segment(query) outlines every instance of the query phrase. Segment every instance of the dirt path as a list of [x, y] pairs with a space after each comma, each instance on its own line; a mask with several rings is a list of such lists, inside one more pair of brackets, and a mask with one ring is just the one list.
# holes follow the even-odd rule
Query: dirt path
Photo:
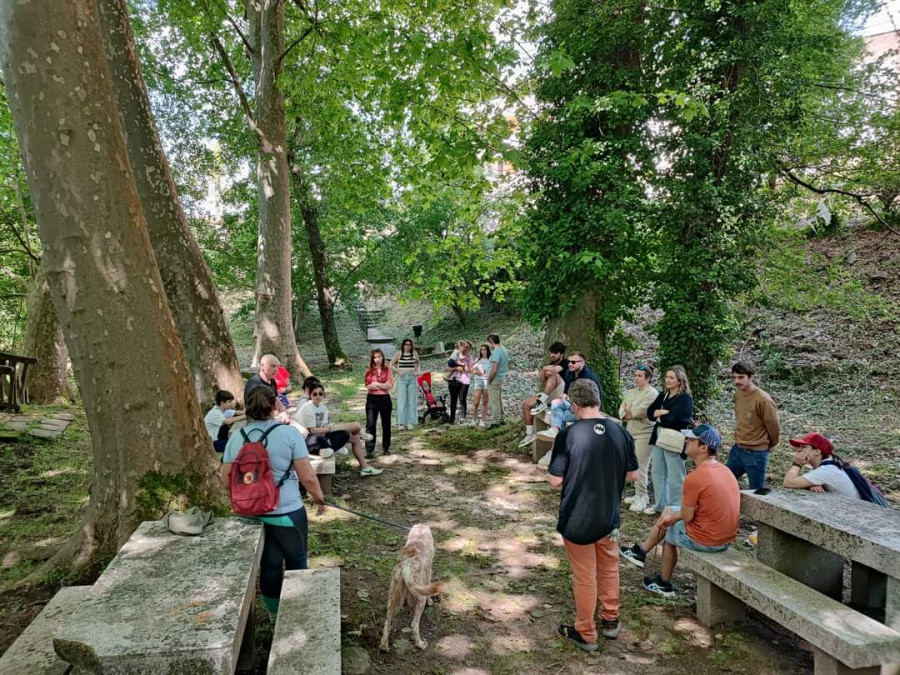
[[[335, 497], [349, 507], [403, 524], [429, 523], [437, 541], [434, 577], [445, 581], [447, 589], [439, 604], [425, 610], [421, 633], [430, 646], [422, 653], [413, 646], [408, 631], [410, 612], [404, 608], [395, 623], [390, 654], [378, 652], [391, 570], [406, 534], [333, 510], [311, 522], [311, 566], [342, 565], [342, 608], [345, 672], [362, 672], [360, 661], [372, 660], [370, 672], [479, 674], [580, 673], [790, 673], [811, 671], [811, 658], [790, 639], [758, 621], [710, 632], [696, 622], [693, 612], [693, 589], [690, 574], [675, 579], [682, 592], [676, 601], [663, 601], [640, 590], [641, 570], [622, 563], [622, 633], [617, 641], [603, 642], [600, 653], [587, 655], [561, 643], [553, 637], [557, 624], [573, 621], [571, 574], [561, 540], [555, 529], [559, 495], [548, 488], [545, 472], [532, 464], [523, 453], [493, 449], [515, 447], [517, 425], [491, 430], [439, 427], [398, 434], [393, 455], [376, 460], [385, 471], [381, 477], [363, 479], [346, 464], [335, 479]], [[650, 527], [651, 517], [625, 514], [622, 540], [631, 540]]]

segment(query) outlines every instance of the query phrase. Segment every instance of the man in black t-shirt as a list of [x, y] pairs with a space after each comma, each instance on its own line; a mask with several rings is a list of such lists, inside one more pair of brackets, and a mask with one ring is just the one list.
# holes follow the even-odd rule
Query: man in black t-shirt
[[551, 487], [562, 488], [557, 531], [562, 535], [573, 572], [573, 586], [576, 609], [576, 624], [560, 626], [556, 635], [586, 651], [597, 651], [597, 632], [594, 617], [599, 599], [602, 636], [613, 640], [619, 635], [619, 575], [617, 537], [620, 520], [620, 502], [626, 480], [637, 481], [639, 468], [632, 437], [619, 423], [600, 412], [600, 390], [593, 380], [583, 378], [572, 383], [568, 395], [577, 421], [566, 428], [555, 438], [549, 469]]
[[276, 419], [282, 423], [290, 423], [290, 418], [285, 411], [285, 409], [278, 396], [277, 386], [275, 380], [275, 375], [280, 367], [280, 363], [277, 357], [271, 353], [266, 353], [261, 358], [259, 364], [259, 372], [248, 379], [245, 385], [244, 392], [244, 400], [247, 400], [250, 391], [255, 388], [261, 386], [270, 387], [276, 395]]

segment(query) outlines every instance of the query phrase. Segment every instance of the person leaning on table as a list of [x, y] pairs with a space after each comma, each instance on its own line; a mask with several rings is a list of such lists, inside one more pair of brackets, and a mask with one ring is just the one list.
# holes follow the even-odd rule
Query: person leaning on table
[[[843, 467], [843, 462], [834, 453], [833, 445], [824, 435], [812, 432], [799, 439], [790, 439], [789, 444], [797, 449], [793, 461], [783, 480], [783, 487], [791, 489], [807, 489], [814, 492], [835, 492], [854, 499], [863, 499]], [[800, 473], [808, 467], [807, 473]]]

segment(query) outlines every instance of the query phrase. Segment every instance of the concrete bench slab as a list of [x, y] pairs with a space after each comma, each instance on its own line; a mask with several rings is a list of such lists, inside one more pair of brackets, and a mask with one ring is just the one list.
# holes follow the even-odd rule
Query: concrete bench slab
[[90, 590], [91, 586], [74, 586], [60, 589], [44, 608], [0, 659], [0, 675], [63, 675], [69, 671], [70, 664], [59, 658], [53, 649], [53, 636]]
[[255, 597], [256, 577], [263, 545], [263, 528], [259, 522], [236, 518], [214, 519], [202, 535], [190, 537], [170, 534], [161, 521], [142, 522], [52, 640], [57, 654], [74, 666], [93, 673], [148, 673], [159, 672], [234, 673], [247, 619]]
[[332, 493], [332, 478], [336, 471], [336, 463], [333, 455], [328, 458], [321, 458], [311, 454], [310, 460], [324, 495], [329, 497]]
[[341, 671], [340, 596], [340, 573], [338, 568], [289, 571], [285, 573], [269, 659], [267, 673], [271, 675], [339, 675]]
[[882, 664], [900, 663], [900, 633], [733, 549], [718, 553], [701, 553], [680, 549], [681, 562], [698, 576], [697, 615], [707, 625], [738, 618], [744, 605], [753, 608], [799, 636], [820, 650], [816, 655], [816, 672], [827, 672], [830, 657], [853, 669], [876, 667]]

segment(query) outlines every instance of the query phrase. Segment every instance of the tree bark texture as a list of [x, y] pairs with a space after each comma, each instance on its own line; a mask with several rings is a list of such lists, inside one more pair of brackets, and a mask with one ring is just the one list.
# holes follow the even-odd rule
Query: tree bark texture
[[348, 360], [341, 347], [336, 327], [334, 310], [336, 299], [328, 280], [326, 251], [319, 224], [319, 213], [316, 205], [307, 197], [301, 206], [301, 210], [306, 230], [313, 270], [317, 301], [321, 322], [323, 338], [329, 363], [334, 366], [344, 366]]
[[72, 398], [67, 376], [68, 353], [56, 311], [52, 301], [49, 284], [42, 265], [38, 270], [26, 299], [26, 308], [27, 320], [24, 339], [24, 354], [37, 359], [37, 363], [30, 366], [27, 373], [26, 386], [28, 401], [32, 403], [45, 404], [57, 403]]
[[149, 511], [138, 499], [147, 481], [170, 475], [185, 480], [196, 500], [219, 501], [221, 493], [216, 477], [217, 466], [151, 246], [129, 159], [102, 41], [96, 4], [91, 0], [0, 2], [0, 61], [38, 223], [47, 278], [83, 398], [93, 446], [93, 474], [87, 520], [49, 566], [89, 564], [97, 553], [114, 553]]
[[213, 406], [217, 389], [229, 390], [240, 401], [243, 396], [243, 383], [234, 346], [210, 271], [188, 226], [158, 134], [143, 80], [124, 0], [99, 0], [98, 5], [106, 52], [117, 104], [126, 136], [128, 152], [155, 256], [169, 304], [191, 373], [192, 379], [202, 410]]
[[581, 297], [578, 304], [570, 311], [562, 315], [548, 319], [546, 329], [544, 342], [545, 352], [553, 342], [559, 341], [566, 345], [568, 351], [576, 350], [584, 352], [587, 362], [592, 368], [596, 360], [594, 350], [596, 343], [595, 337], [598, 328], [595, 324], [598, 300], [595, 292], [586, 292]]
[[254, 365], [265, 352], [273, 352], [295, 375], [309, 376], [311, 372], [301, 357], [296, 342], [291, 314], [291, 234], [290, 179], [288, 169], [285, 110], [283, 93], [278, 86], [277, 79], [282, 69], [279, 57], [284, 52], [284, 0], [249, 0], [247, 8], [250, 27], [251, 60], [255, 78], [255, 125], [259, 143], [258, 174], [259, 227], [254, 359]]

